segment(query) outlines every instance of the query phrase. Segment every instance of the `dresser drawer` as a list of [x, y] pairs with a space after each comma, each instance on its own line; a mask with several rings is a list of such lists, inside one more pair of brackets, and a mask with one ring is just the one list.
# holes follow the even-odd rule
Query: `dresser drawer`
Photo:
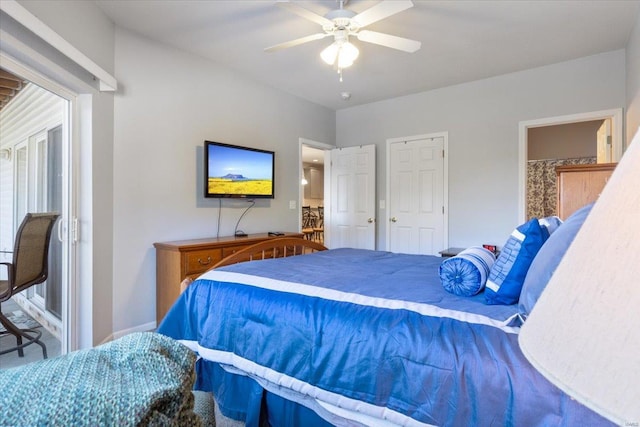
[[222, 248], [222, 258], [224, 258], [237, 252], [251, 245], [242, 245], [240, 246], [236, 246], [226, 247]]
[[191, 251], [184, 254], [185, 268], [185, 274], [188, 275], [204, 272], [220, 260], [222, 259], [222, 249], [207, 249], [209, 250]]

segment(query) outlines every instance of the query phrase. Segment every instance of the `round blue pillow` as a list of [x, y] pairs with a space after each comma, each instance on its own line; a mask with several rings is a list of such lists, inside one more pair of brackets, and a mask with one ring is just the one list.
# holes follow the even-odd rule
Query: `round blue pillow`
[[445, 259], [441, 264], [439, 268], [439, 273], [443, 287], [449, 292], [459, 296], [472, 296], [477, 294], [483, 290], [491, 268], [495, 260], [495, 255], [490, 251], [482, 247], [471, 247], [461, 252], [456, 256]]

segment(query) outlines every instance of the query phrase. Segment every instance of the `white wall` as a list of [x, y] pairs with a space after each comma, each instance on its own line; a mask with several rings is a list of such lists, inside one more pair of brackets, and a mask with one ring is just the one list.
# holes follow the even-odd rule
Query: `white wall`
[[93, 2], [85, 1], [45, 0], [18, 0], [19, 3], [74, 46], [109, 73], [114, 73], [114, 25]]
[[[508, 235], [518, 223], [518, 125], [520, 121], [623, 107], [625, 103], [625, 51], [621, 50], [576, 60], [426, 92], [337, 111], [336, 141], [339, 147], [373, 143], [377, 145], [377, 194], [379, 199], [389, 199], [385, 194], [386, 139], [445, 131], [449, 131], [449, 245], [462, 247], [486, 243], [504, 244]], [[386, 211], [378, 209], [378, 249], [386, 248]]]
[[[299, 184], [298, 142], [300, 137], [330, 143], [335, 140], [335, 112], [244, 78], [207, 60], [146, 39], [120, 28], [116, 32], [116, 77], [121, 88], [115, 98], [114, 203], [114, 329], [116, 335], [132, 328], [147, 325], [155, 319], [155, 242], [216, 236], [217, 230], [218, 200], [202, 198], [202, 149], [204, 139], [276, 151], [275, 199], [258, 201], [242, 220], [241, 229], [248, 233], [265, 232], [271, 230], [297, 230], [300, 209], [289, 210], [289, 200], [298, 200]], [[246, 201], [224, 200], [220, 236], [231, 235], [238, 219], [247, 205]]]
[[626, 48], [626, 95], [627, 105], [626, 124], [627, 144], [629, 144], [640, 126], [640, 12]]

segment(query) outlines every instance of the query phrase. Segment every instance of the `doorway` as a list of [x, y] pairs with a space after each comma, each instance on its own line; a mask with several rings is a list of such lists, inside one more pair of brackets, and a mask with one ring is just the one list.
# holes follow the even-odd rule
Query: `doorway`
[[590, 165], [598, 162], [598, 133], [599, 129], [605, 128], [610, 119], [598, 120], [530, 128], [528, 132], [527, 177], [526, 219], [558, 216], [557, 197], [557, 181], [556, 168], [560, 166], [573, 165]]
[[609, 162], [618, 162], [623, 152], [623, 142], [622, 109], [614, 109], [521, 122], [519, 128], [519, 221], [524, 222], [532, 216], [538, 217], [547, 216], [555, 211], [556, 204], [555, 167], [566, 164], [581, 164]]
[[304, 233], [305, 238], [324, 244], [327, 234], [325, 226], [326, 220], [325, 212], [326, 198], [330, 196], [330, 186], [325, 186], [325, 153], [332, 149], [330, 145], [301, 138], [299, 142], [300, 146], [300, 165], [299, 230]]

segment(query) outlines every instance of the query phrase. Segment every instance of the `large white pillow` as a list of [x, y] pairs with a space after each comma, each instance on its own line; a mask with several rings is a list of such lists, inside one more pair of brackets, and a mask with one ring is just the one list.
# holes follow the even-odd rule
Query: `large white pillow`
[[593, 204], [589, 204], [573, 213], [549, 238], [541, 248], [532, 262], [525, 279], [519, 300], [519, 312], [522, 319], [526, 319], [552, 276], [565, 253], [577, 234], [592, 208]]

